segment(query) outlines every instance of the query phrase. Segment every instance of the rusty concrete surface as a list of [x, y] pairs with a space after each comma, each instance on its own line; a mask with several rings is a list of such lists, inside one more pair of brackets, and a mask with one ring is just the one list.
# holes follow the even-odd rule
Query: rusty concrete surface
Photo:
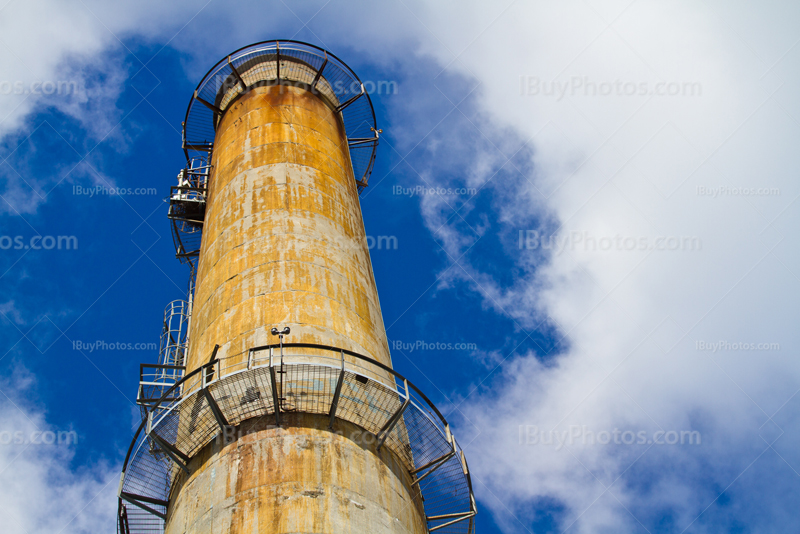
[[[272, 327], [292, 327], [287, 342], [317, 343], [350, 349], [391, 365], [390, 357], [343, 125], [338, 114], [322, 100], [300, 87], [266, 86], [253, 89], [232, 103], [218, 124], [191, 326], [187, 373], [209, 361], [215, 344], [221, 345], [217, 357], [223, 359], [223, 377], [234, 362], [246, 362], [248, 348], [278, 341], [268, 333]], [[252, 431], [228, 444], [213, 442], [191, 461], [191, 476], [180, 475], [174, 484], [166, 527], [167, 534], [232, 533], [425, 533], [423, 506], [408, 472], [387, 447], [379, 451], [355, 438], [358, 427], [338, 420], [338, 433], [327, 430], [327, 417], [289, 413], [282, 428], [269, 427], [264, 420], [250, 420], [238, 428]]]

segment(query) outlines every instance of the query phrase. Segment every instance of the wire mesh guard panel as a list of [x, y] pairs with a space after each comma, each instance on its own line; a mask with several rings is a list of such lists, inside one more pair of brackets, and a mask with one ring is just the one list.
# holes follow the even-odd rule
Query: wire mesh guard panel
[[[351, 370], [345, 370], [336, 412], [336, 418], [352, 423], [377, 436], [408, 397], [408, 406], [386, 437], [383, 445], [396, 454], [410, 472], [415, 472], [422, 497], [429, 528], [437, 532], [473, 534], [474, 524], [470, 517], [474, 509], [470, 480], [457, 443], [436, 415], [424, 407], [427, 403], [406, 391], [400, 383], [390, 386]], [[140, 496], [156, 501], [168, 501], [170, 485], [181, 469], [152, 437], [156, 436], [182, 456], [191, 458], [218, 436], [220, 428], [199, 381], [188, 375], [185, 390], [194, 389], [166, 409], [155, 407], [148, 436], [145, 428], [137, 437], [131, 458], [124, 471], [121, 492]], [[257, 417], [275, 417], [272, 384], [272, 370], [276, 371], [278, 396], [281, 400], [280, 411], [329, 415], [341, 370], [335, 366], [295, 363], [271, 367], [265, 366], [244, 370], [207, 382], [207, 388], [229, 425], [235, 426]], [[159, 532], [163, 531], [163, 519], [121, 501], [127, 511], [126, 524], [118, 530], [124, 534]], [[164, 514], [165, 507], [146, 504]], [[210, 375], [210, 368], [200, 368], [198, 372]], [[162, 530], [154, 529], [154, 517]]]
[[373, 166], [378, 141], [375, 115], [371, 100], [357, 75], [336, 56], [310, 44], [294, 41], [269, 41], [248, 46], [235, 52], [215, 65], [200, 82], [187, 110], [183, 131], [184, 145], [187, 159], [198, 156], [207, 156], [213, 149], [219, 114], [245, 90], [238, 78], [250, 89], [255, 86], [272, 84], [299, 85], [309, 89], [319, 95], [341, 114], [350, 149], [350, 157], [360, 192], [366, 184]]

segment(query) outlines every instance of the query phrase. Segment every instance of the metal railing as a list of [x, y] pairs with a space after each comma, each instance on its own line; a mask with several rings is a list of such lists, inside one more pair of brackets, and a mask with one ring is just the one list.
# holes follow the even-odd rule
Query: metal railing
[[[165, 519], [171, 483], [180, 472], [191, 473], [191, 460], [209, 443], [229, 429], [258, 417], [274, 418], [274, 424], [281, 425], [285, 413], [307, 413], [328, 416], [331, 428], [336, 420], [347, 421], [364, 430], [363, 435], [371, 436], [373, 447], [390, 449], [405, 466], [413, 480], [412, 487], [423, 499], [429, 531], [473, 534], [476, 509], [468, 467], [464, 455], [443, 415], [419, 389], [387, 365], [349, 350], [316, 344], [286, 343], [252, 348], [244, 360], [224, 362], [235, 358], [214, 358], [207, 364], [194, 370], [165, 392], [162, 398], [151, 406], [148, 419], [131, 444], [120, 485], [120, 523], [124, 511], [127, 533], [145, 532], [136, 525], [152, 522], [152, 514]], [[137, 505], [138, 510], [128, 509], [125, 503]]]
[[379, 138], [372, 101], [359, 77], [343, 62], [333, 54], [311, 44], [290, 40], [260, 42], [237, 50], [213, 66], [199, 83], [188, 106], [182, 132], [184, 150], [188, 161], [193, 155], [209, 156], [213, 150], [218, 121], [233, 101], [253, 88], [264, 85], [294, 85], [303, 87], [323, 97], [342, 118], [348, 142], [350, 158], [359, 193], [366, 187], [373, 167]]
[[181, 170], [178, 176], [178, 185], [170, 187], [168, 218], [171, 224], [172, 235], [177, 257], [182, 263], [187, 263], [195, 270], [194, 260], [199, 256], [206, 206], [206, 199], [208, 183], [211, 167], [208, 162], [208, 156], [198, 156], [190, 160], [185, 168]]
[[173, 387], [180, 382], [184, 375], [185, 367], [176, 365], [150, 364], [140, 364], [140, 373], [139, 388], [137, 398], [137, 403], [152, 406], [157, 404], [161, 405], [177, 401], [181, 398], [181, 389]]

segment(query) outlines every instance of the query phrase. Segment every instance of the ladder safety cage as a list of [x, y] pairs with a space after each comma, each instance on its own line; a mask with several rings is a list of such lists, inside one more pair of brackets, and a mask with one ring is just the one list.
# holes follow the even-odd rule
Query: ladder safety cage
[[173, 391], [173, 386], [182, 380], [184, 375], [186, 354], [188, 349], [188, 332], [191, 313], [191, 302], [183, 300], [176, 300], [169, 303], [165, 309], [159, 348], [158, 364], [140, 364], [139, 386], [137, 396], [137, 403], [141, 408], [143, 417], [147, 417], [147, 409], [163, 398], [167, 403], [177, 401], [180, 395], [165, 397], [166, 391]]

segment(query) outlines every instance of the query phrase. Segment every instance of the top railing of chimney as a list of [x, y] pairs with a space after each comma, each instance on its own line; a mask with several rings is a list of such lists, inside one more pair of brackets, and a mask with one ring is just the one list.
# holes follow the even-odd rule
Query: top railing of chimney
[[189, 104], [183, 126], [183, 147], [188, 160], [199, 155], [208, 157], [213, 150], [217, 124], [227, 107], [241, 95], [255, 87], [266, 85], [291, 85], [303, 87], [317, 94], [341, 115], [347, 138], [353, 170], [359, 192], [365, 188], [373, 168], [380, 132], [376, 125], [375, 115], [371, 99], [360, 78], [343, 62], [334, 55], [318, 47], [298, 41], [282, 40], [262, 42], [239, 49], [217, 63], [204, 77], [198, 85]]

